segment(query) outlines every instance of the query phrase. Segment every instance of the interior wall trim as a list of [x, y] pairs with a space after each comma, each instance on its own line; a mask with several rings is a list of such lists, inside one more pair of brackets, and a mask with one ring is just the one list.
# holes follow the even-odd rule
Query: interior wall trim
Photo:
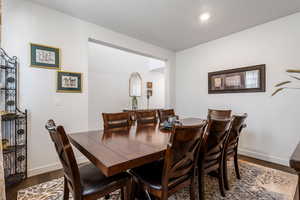
[[273, 156], [264, 154], [265, 153], [258, 152], [243, 148], [239, 148], [238, 152], [241, 156], [242, 155], [254, 158], [261, 160], [267, 161], [273, 163], [280, 164], [285, 166], [289, 166], [289, 160], [288, 158], [286, 159]]
[[166, 62], [169, 60], [165, 58], [163, 58], [158, 57], [148, 54], [144, 53], [131, 49], [117, 45], [110, 43], [98, 40], [91, 38], [89, 38], [88, 41], [91, 42], [102, 45], [109, 47], [110, 47], [124, 51], [135, 54], [143, 56], [152, 58]]
[[[28, 169], [28, 177], [30, 177], [41, 174], [57, 170], [62, 169], [61, 163], [59, 162], [55, 162], [57, 163], [54, 163], [46, 165], [31, 169]], [[88, 159], [85, 157], [84, 156], [76, 158], [78, 164], [82, 164], [83, 163], [88, 162]]]
[[[239, 154], [258, 159], [266, 161], [273, 163], [280, 164], [285, 166], [289, 166], [289, 159], [285, 159], [273, 156], [268, 155], [250, 150], [242, 148], [239, 148]], [[46, 165], [31, 169], [28, 170], [28, 177], [30, 177], [41, 174], [49, 172], [60, 169], [62, 168], [60, 163], [58, 162], [47, 165]], [[82, 156], [80, 157], [78, 157], [77, 160], [78, 164], [88, 162], [88, 160], [86, 157]]]

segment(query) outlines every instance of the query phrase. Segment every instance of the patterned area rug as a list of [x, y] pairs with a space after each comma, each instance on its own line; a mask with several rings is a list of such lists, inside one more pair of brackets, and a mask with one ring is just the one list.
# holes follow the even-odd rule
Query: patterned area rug
[[[226, 191], [226, 196], [224, 199], [220, 194], [217, 179], [212, 177], [206, 177], [205, 194], [207, 200], [280, 200], [293, 200], [296, 189], [298, 177], [295, 175], [257, 165], [244, 161], [240, 161], [240, 171], [242, 179], [238, 180], [236, 179], [233, 166], [229, 166], [230, 174], [230, 191]], [[62, 200], [63, 192], [63, 178], [59, 178], [48, 182], [33, 186], [18, 192], [18, 200]], [[169, 198], [171, 200], [189, 200], [189, 191], [187, 187]], [[119, 200], [120, 198], [119, 191], [115, 191], [111, 196], [110, 200]], [[73, 200], [71, 196], [69, 200]]]

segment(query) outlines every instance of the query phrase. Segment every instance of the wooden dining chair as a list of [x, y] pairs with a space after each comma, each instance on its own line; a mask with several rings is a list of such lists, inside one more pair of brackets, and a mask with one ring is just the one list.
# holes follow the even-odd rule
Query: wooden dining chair
[[131, 123], [130, 114], [127, 112], [122, 112], [120, 113], [102, 113], [104, 125], [104, 130], [106, 131], [110, 130], [114, 131], [123, 130], [129, 130], [131, 125]]
[[222, 110], [208, 109], [208, 116], [212, 117], [210, 118], [215, 118], [219, 119], [230, 118], [231, 116], [231, 112], [233, 111], [229, 110]]
[[137, 111], [136, 114], [136, 120], [138, 125], [143, 124], [156, 124], [157, 122], [157, 112], [155, 111]]
[[136, 184], [146, 192], [148, 199], [152, 196], [158, 199], [166, 200], [168, 197], [184, 187], [189, 186], [190, 188], [190, 199], [195, 200], [195, 182], [197, 159], [206, 125], [206, 121], [203, 121], [203, 123], [196, 126], [177, 126], [173, 127], [171, 136], [165, 153], [164, 160], [159, 161], [152, 163], [130, 170], [130, 172], [134, 177]]
[[160, 109], [159, 111], [158, 109], [158, 114], [160, 122], [161, 123], [166, 122], [164, 121], [168, 120], [169, 117], [176, 117], [178, 120], [178, 116], [174, 114], [176, 113], [175, 112], [174, 109], [167, 109], [163, 110], [165, 109]]
[[67, 136], [63, 127], [61, 126], [56, 127], [53, 120], [49, 120], [46, 125], [46, 127], [55, 146], [56, 151], [58, 155], [63, 168], [64, 178], [64, 193], [63, 200], [69, 200], [69, 191], [71, 191], [74, 200], [96, 200], [99, 198], [106, 196], [110, 193], [119, 189], [121, 189], [121, 199], [125, 200], [129, 199], [129, 195], [131, 186], [131, 179], [129, 173], [121, 173], [114, 176], [108, 177], [102, 174], [100, 170], [95, 166], [93, 164], [89, 164], [78, 167], [73, 151]]
[[223, 171], [224, 179], [225, 189], [229, 190], [228, 176], [227, 167], [227, 160], [228, 160], [233, 157], [234, 159], [234, 165], [237, 179], [240, 179], [240, 175], [238, 161], [238, 148], [239, 138], [242, 131], [246, 126], [245, 121], [248, 115], [246, 113], [242, 115], [234, 115], [234, 119], [232, 123], [232, 127], [226, 143], [225, 145], [224, 162], [223, 164], [224, 172]]
[[203, 147], [200, 151], [198, 162], [198, 176], [199, 196], [201, 200], [205, 199], [204, 191], [205, 175], [207, 174], [211, 174], [215, 175], [214, 172], [217, 172], [217, 177], [219, 181], [219, 187], [221, 195], [225, 197], [224, 181], [223, 172], [223, 162], [224, 146], [225, 142], [228, 137], [230, 130], [233, 118], [221, 119], [213, 119], [208, 115], [208, 125], [207, 130], [208, 130], [204, 136], [203, 141], [204, 145], [201, 147]]

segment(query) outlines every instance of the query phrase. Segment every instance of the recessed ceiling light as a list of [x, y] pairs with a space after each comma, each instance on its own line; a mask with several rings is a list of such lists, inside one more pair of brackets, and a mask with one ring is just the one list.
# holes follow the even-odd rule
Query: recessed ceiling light
[[202, 14], [199, 16], [199, 18], [201, 22], [205, 22], [209, 20], [211, 16], [210, 13], [207, 12]]

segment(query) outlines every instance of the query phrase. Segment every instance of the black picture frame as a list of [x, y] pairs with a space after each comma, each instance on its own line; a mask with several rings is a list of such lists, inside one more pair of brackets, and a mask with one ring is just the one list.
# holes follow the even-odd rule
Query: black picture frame
[[[262, 64], [253, 66], [239, 68], [219, 71], [213, 72], [208, 72], [208, 94], [212, 94], [233, 93], [243, 93], [262, 92], [266, 92], [266, 64]], [[247, 81], [246, 76], [250, 77], [249, 76], [250, 72], [256, 74], [257, 72], [257, 77], [255, 77], [254, 82], [255, 87], [249, 87], [249, 83], [247, 85]]]

